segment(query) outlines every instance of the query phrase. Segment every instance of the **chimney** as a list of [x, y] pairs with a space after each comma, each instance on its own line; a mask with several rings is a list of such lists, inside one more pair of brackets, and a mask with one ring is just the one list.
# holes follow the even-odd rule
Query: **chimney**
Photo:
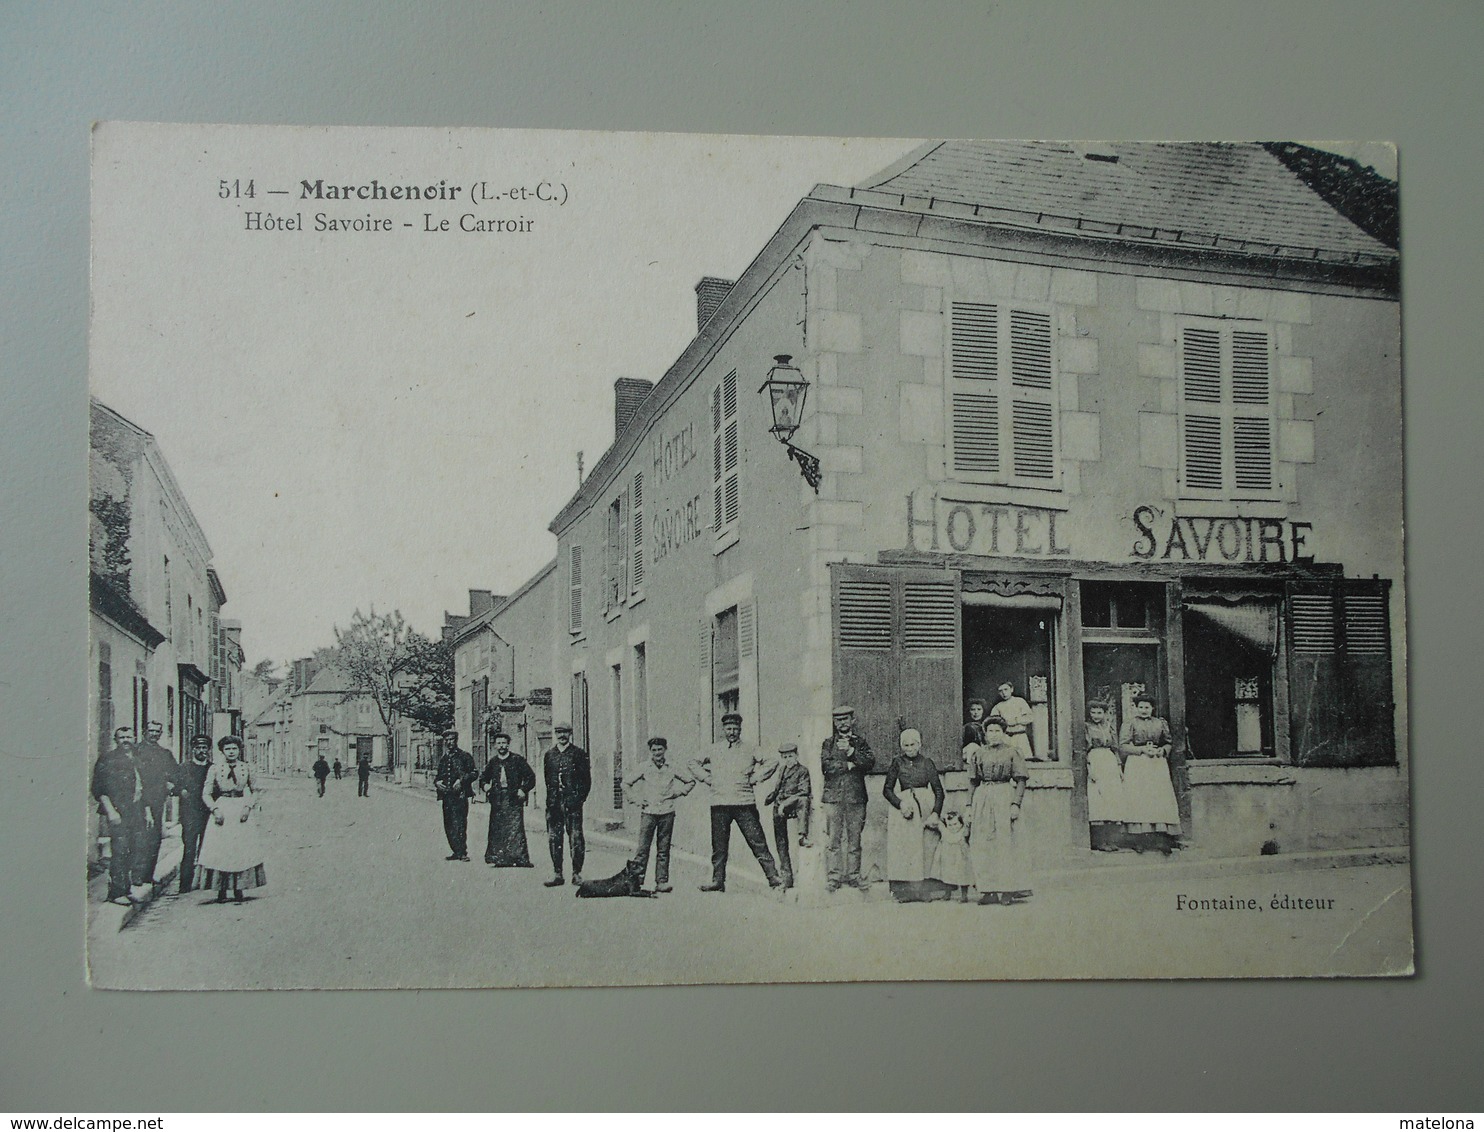
[[734, 285], [734, 281], [713, 277], [703, 277], [695, 288], [697, 299], [697, 322], [698, 330], [702, 328], [719, 307], [726, 296]]
[[615, 439], [622, 435], [627, 426], [637, 413], [653, 387], [653, 382], [641, 379], [621, 377], [616, 380], [614, 385], [615, 407]]
[[469, 617], [478, 616], [493, 607], [494, 602], [492, 592], [488, 590], [469, 589]]

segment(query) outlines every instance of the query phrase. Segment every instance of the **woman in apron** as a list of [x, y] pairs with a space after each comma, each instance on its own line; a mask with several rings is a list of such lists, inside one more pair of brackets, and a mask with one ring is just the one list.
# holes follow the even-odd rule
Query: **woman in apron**
[[937, 841], [936, 831], [945, 796], [936, 766], [922, 751], [921, 735], [916, 729], [906, 729], [900, 735], [901, 754], [893, 759], [885, 779], [883, 796], [891, 808], [887, 812], [887, 876], [892, 896], [900, 902], [914, 902], [933, 898], [941, 889], [940, 885], [928, 879], [932, 851]]
[[974, 791], [971, 804], [970, 857], [975, 886], [980, 892], [980, 905], [1015, 902], [1031, 895], [1031, 888], [1028, 841], [1020, 825], [1021, 806], [1029, 775], [1021, 748], [1007, 735], [1001, 722], [993, 716], [986, 722], [986, 743], [970, 752], [967, 765]]
[[1101, 851], [1117, 851], [1122, 832], [1125, 809], [1122, 759], [1118, 752], [1118, 738], [1106, 704], [1098, 701], [1089, 701], [1086, 726], [1088, 783], [1087, 792], [1091, 848]]
[[1123, 775], [1125, 826], [1135, 850], [1157, 849], [1167, 854], [1171, 852], [1181, 828], [1177, 800], [1174, 792], [1168, 759], [1173, 744], [1168, 722], [1154, 715], [1154, 701], [1145, 694], [1134, 699], [1135, 716], [1125, 721], [1120, 733], [1119, 748], [1125, 760]]
[[235, 900], [242, 903], [244, 890], [265, 885], [266, 879], [255, 811], [258, 807], [251, 772], [242, 758], [243, 746], [239, 736], [227, 735], [217, 743], [224, 760], [214, 763], [206, 776], [200, 799], [210, 811], [196, 870], [197, 888], [217, 888], [216, 904], [225, 902], [227, 889], [231, 888]]

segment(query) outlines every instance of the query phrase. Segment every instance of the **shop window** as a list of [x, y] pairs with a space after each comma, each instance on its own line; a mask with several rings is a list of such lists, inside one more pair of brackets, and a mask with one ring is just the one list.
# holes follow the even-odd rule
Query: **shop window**
[[1156, 715], [1170, 717], [1165, 659], [1166, 651], [1164, 606], [1165, 587], [1159, 583], [1084, 581], [1080, 583], [1084, 703], [1102, 705], [1116, 733], [1133, 714], [1135, 697], [1146, 694], [1154, 698]]
[[1274, 722], [1274, 680], [1278, 654], [1278, 595], [1214, 591], [1206, 594], [1187, 586], [1182, 617], [1186, 716], [1188, 757], [1196, 759], [1276, 757], [1278, 753]]
[[740, 462], [737, 383], [737, 372], [732, 370], [712, 391], [711, 402], [712, 430], [713, 529], [719, 543], [735, 539], [740, 512], [739, 471]]
[[1081, 582], [1082, 624], [1084, 628], [1124, 630], [1152, 630], [1162, 616], [1163, 588], [1156, 583]]
[[858, 728], [883, 761], [896, 752], [899, 730], [909, 726], [922, 732], [925, 751], [940, 769], [961, 769], [962, 684], [961, 669], [960, 578], [956, 572], [836, 564], [832, 570], [835, 639], [834, 698], [856, 707]]
[[949, 341], [951, 379], [949, 383], [950, 464], [954, 477], [979, 482], [1051, 488], [1059, 486], [1059, 439], [1057, 377], [1051, 312], [992, 303], [954, 301], [950, 304]]
[[1181, 495], [1196, 498], [1243, 499], [1272, 499], [1277, 489], [1274, 465], [1275, 432], [1275, 400], [1272, 387], [1272, 337], [1264, 326], [1192, 319], [1181, 327], [1179, 344], [1180, 466]]
[[1396, 762], [1389, 612], [1389, 581], [1344, 579], [1331, 582], [1290, 583], [1288, 598], [1289, 685], [1292, 759], [1296, 764], [1314, 766], [1392, 765]]

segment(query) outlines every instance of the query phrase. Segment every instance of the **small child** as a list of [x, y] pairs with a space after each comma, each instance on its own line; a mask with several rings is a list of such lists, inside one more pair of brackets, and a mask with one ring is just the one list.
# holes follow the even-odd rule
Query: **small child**
[[968, 843], [969, 834], [963, 815], [957, 810], [946, 810], [939, 826], [940, 839], [935, 849], [929, 875], [958, 890], [957, 902], [968, 903], [968, 888], [973, 880], [969, 856]]

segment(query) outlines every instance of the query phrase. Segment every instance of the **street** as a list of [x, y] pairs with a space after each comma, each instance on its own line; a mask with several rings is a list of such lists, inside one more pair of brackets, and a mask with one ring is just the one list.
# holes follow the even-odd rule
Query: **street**
[[[471, 806], [469, 863], [448, 862], [440, 809], [430, 794], [378, 785], [359, 800], [354, 777], [332, 782], [320, 799], [310, 778], [264, 779], [262, 795], [268, 883], [241, 905], [208, 903], [212, 893], [163, 894], [123, 932], [94, 932], [88, 943], [94, 986], [147, 989], [471, 987], [930, 979], [1341, 975], [1406, 970], [1411, 960], [1411, 885], [1408, 865], [1244, 873], [1180, 880], [1142, 869], [1138, 880], [1077, 885], [1060, 878], [1022, 906], [894, 905], [879, 884], [867, 898], [844, 892], [829, 906], [778, 900], [757, 886], [734, 883], [725, 895], [697, 891], [709, 871], [698, 859], [678, 856], [671, 870], [676, 892], [654, 899], [577, 900], [572, 886], [550, 890], [545, 839], [537, 812], [526, 815], [534, 869], [492, 869], [481, 862], [488, 809]], [[590, 842], [587, 877], [616, 873], [627, 855], [618, 847]], [[734, 833], [732, 869], [749, 875], [757, 868]]]

